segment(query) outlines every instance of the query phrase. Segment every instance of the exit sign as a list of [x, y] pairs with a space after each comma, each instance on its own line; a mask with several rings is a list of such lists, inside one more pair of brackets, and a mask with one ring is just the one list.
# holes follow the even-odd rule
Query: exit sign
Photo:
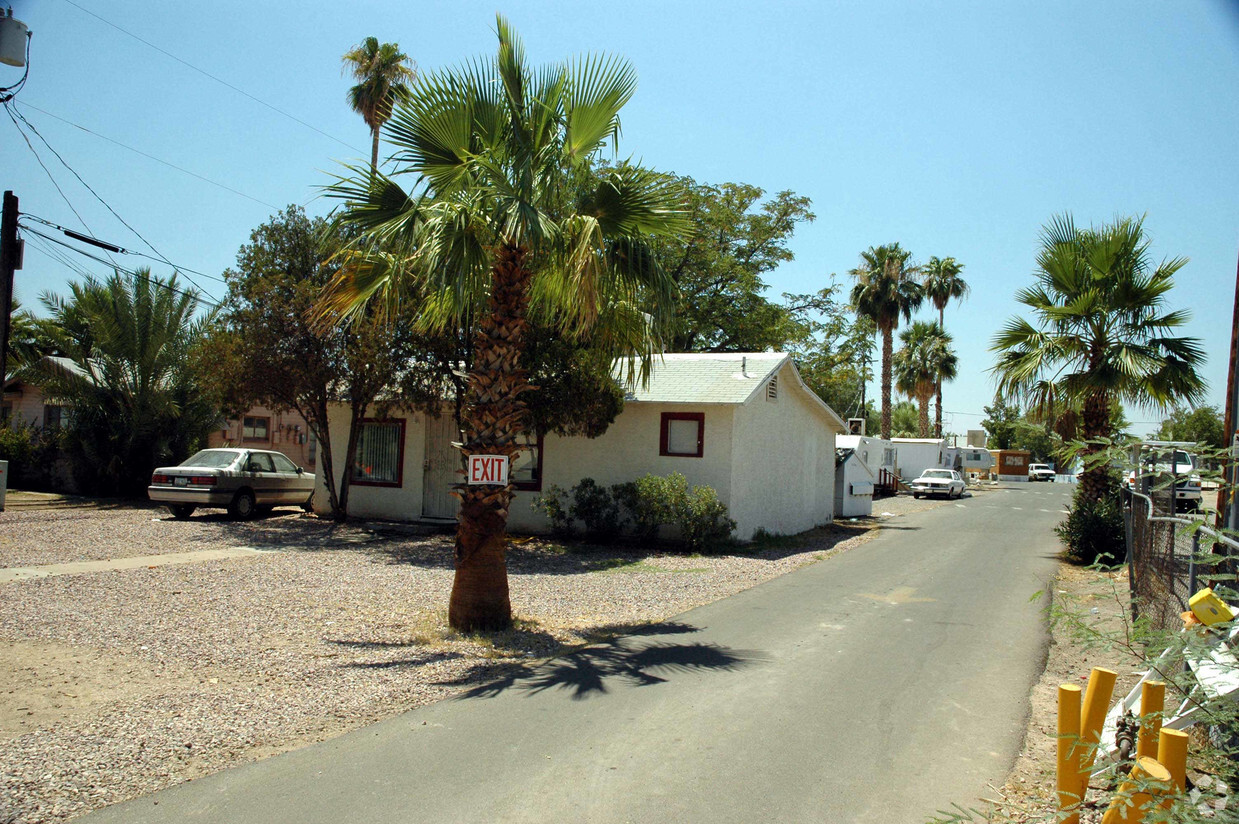
[[507, 456], [495, 455], [473, 455], [469, 457], [468, 480], [468, 485], [497, 485], [504, 486], [508, 484], [508, 478], [509, 460]]

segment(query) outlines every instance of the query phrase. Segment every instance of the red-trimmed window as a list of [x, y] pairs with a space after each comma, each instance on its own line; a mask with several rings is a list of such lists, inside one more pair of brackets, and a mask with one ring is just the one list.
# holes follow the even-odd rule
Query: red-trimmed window
[[660, 439], [660, 456], [702, 457], [704, 453], [704, 413], [681, 413], [665, 412], [661, 414]]
[[509, 480], [515, 489], [527, 491], [542, 491], [542, 477], [544, 440], [541, 435], [526, 434], [517, 437], [517, 441], [520, 451], [513, 455], [510, 468]]
[[269, 417], [261, 417], [245, 416], [242, 421], [243, 425], [242, 435], [243, 441], [257, 441], [268, 442], [270, 437], [270, 421]]
[[397, 487], [402, 486], [405, 436], [405, 418], [387, 420], [363, 419], [359, 436], [352, 480], [352, 484], [364, 486]]

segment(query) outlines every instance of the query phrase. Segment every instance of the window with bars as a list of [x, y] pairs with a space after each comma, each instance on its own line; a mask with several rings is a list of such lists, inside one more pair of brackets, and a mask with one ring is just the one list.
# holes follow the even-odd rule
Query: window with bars
[[354, 467], [352, 483], [360, 485], [385, 486], [398, 486], [402, 485], [403, 456], [405, 433], [405, 419], [379, 420], [365, 419], [361, 424]]
[[542, 460], [544, 441], [543, 437], [530, 434], [524, 434], [516, 438], [520, 450], [511, 459], [509, 480], [517, 490], [542, 491]]

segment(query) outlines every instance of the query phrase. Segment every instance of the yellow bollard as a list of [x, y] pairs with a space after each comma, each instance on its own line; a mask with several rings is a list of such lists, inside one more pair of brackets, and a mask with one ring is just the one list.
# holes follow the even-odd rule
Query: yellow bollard
[[1140, 711], [1140, 726], [1136, 753], [1137, 757], [1158, 757], [1159, 735], [1162, 721], [1161, 714], [1164, 708], [1165, 683], [1160, 681], [1145, 681], [1142, 685]]
[[1102, 819], [1101, 824], [1139, 824], [1148, 812], [1154, 795], [1160, 797], [1171, 793], [1172, 778], [1168, 770], [1153, 758], [1139, 757], [1131, 772], [1129, 779], [1122, 784]]
[[1081, 799], [1085, 797], [1092, 767], [1117, 677], [1117, 672], [1107, 669], [1098, 667], [1092, 669], [1084, 695], [1082, 711], [1082, 725], [1081, 736], [1084, 747], [1080, 755], [1080, 779], [1081, 783], [1079, 795]]
[[1160, 731], [1157, 759], [1169, 772], [1173, 780], [1175, 793], [1182, 794], [1186, 792], [1186, 766], [1189, 736], [1182, 731], [1166, 729]]
[[1071, 812], [1059, 820], [1062, 824], [1078, 824], [1081, 781], [1079, 771], [1081, 749], [1079, 743], [1081, 724], [1081, 687], [1074, 685], [1060, 685], [1058, 693], [1057, 754], [1057, 789], [1060, 812]]

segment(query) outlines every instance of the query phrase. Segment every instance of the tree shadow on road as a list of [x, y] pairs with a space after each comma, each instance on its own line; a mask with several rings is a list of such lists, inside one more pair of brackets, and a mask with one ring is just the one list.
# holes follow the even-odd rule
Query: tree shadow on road
[[766, 659], [756, 651], [738, 650], [711, 643], [666, 641], [666, 637], [697, 633], [699, 628], [678, 621], [626, 626], [614, 625], [600, 630], [608, 634], [624, 633], [605, 643], [589, 646], [538, 665], [479, 666], [457, 679], [438, 683], [442, 686], [471, 686], [459, 699], [492, 698], [515, 688], [532, 695], [554, 689], [568, 691], [573, 701], [608, 694], [610, 684], [617, 682], [640, 687], [667, 683], [673, 675], [699, 671], [732, 672]]

